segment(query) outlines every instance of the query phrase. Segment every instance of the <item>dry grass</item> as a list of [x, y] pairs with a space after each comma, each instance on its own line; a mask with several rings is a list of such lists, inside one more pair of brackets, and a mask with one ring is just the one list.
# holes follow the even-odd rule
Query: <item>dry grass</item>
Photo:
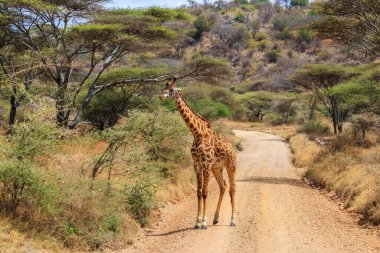
[[46, 252], [59, 252], [63, 253], [68, 251], [63, 249], [57, 241], [53, 238], [48, 237], [35, 239], [30, 239], [30, 237], [37, 237], [34, 235], [27, 235], [14, 228], [9, 220], [0, 218], [0, 252], [12, 253], [27, 252], [37, 252], [41, 253]]
[[373, 147], [368, 149], [360, 147], [347, 146], [343, 149], [332, 151], [330, 150], [322, 153], [317, 160], [307, 171], [305, 176], [309, 179], [316, 185], [335, 191], [343, 200], [346, 207], [358, 213], [362, 214], [365, 219], [371, 221], [376, 224], [380, 224], [380, 147]]
[[292, 150], [293, 154], [293, 161], [295, 166], [298, 167], [307, 167], [311, 165], [315, 160], [320, 152], [322, 151], [322, 147], [318, 144], [314, 142], [309, 140], [305, 134], [298, 134], [290, 138], [290, 146]]

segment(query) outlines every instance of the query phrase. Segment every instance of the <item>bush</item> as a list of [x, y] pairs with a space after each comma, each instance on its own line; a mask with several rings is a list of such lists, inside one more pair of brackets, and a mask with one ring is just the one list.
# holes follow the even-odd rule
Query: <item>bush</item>
[[248, 0], [234, 0], [235, 3], [242, 5], [248, 4]]
[[278, 50], [272, 50], [268, 52], [265, 55], [266, 58], [269, 63], [276, 63], [278, 58], [279, 58], [280, 54], [280, 51]]
[[255, 38], [256, 41], [261, 41], [267, 39], [269, 35], [267, 33], [261, 32], [257, 32]]
[[4, 210], [9, 213], [15, 214], [16, 210], [19, 205], [21, 200], [26, 200], [27, 196], [29, 197], [34, 195], [35, 188], [38, 181], [37, 177], [31, 168], [31, 164], [27, 162], [22, 162], [18, 160], [8, 160], [0, 164], [0, 187], [1, 207], [6, 209]]
[[245, 14], [240, 12], [240, 13], [237, 14], [234, 19], [236, 22], [243, 23], [245, 22], [247, 18]]
[[10, 146], [8, 150], [5, 151], [9, 153], [9, 155], [20, 160], [27, 159], [32, 159], [36, 156], [45, 154], [49, 151], [50, 152], [56, 142], [61, 136], [54, 124], [41, 122], [39, 118], [34, 118], [24, 122], [16, 124], [14, 128], [12, 137], [10, 140]]
[[211, 120], [222, 118], [227, 118], [231, 116], [231, 112], [227, 105], [224, 104], [219, 102], [215, 102], [210, 99], [203, 99], [193, 103], [192, 102], [193, 109], [198, 113], [204, 117], [210, 120]]
[[128, 120], [128, 124], [124, 127], [121, 127], [121, 133], [136, 138], [139, 142], [143, 141], [145, 148], [145, 152], [149, 157], [148, 159], [165, 162], [172, 162], [180, 160], [184, 157], [185, 153], [183, 148], [178, 147], [178, 141], [182, 139], [181, 143], [185, 143], [184, 138], [187, 129], [183, 121], [177, 113], [171, 113], [162, 111], [158, 113], [150, 113], [132, 112]]
[[288, 15], [280, 14], [276, 14], [272, 19], [272, 23], [274, 30], [282, 32], [284, 30], [289, 28], [290, 17]]
[[[153, 175], [152, 173], [146, 173], [138, 175], [140, 176], [135, 183], [131, 186], [128, 184], [125, 188], [124, 192], [126, 199], [127, 208], [132, 214], [139, 222], [142, 227], [146, 226], [149, 223], [151, 211], [157, 207], [157, 201], [155, 192], [158, 185], [158, 181]], [[144, 168], [149, 169], [150, 168]]]
[[201, 39], [202, 33], [207, 31], [211, 28], [211, 24], [208, 18], [205, 13], [203, 13], [197, 17], [193, 24], [196, 30], [197, 30], [195, 33], [193, 38], [197, 41], [198, 41]]
[[303, 42], [310, 43], [312, 40], [312, 31], [308, 29], [304, 28], [303, 28], [299, 30], [298, 31], [297, 36], [297, 40], [299, 43]]
[[286, 28], [280, 32], [276, 35], [277, 38], [283, 40], [291, 39], [292, 38], [292, 34], [289, 29], [290, 28]]
[[353, 115], [350, 120], [352, 124], [353, 130], [353, 138], [355, 139], [355, 143], [358, 144], [365, 144], [365, 140], [367, 132], [368, 132], [376, 126], [380, 121], [379, 117], [369, 114], [364, 114], [362, 115]]
[[260, 42], [258, 46], [259, 51], [263, 52], [270, 47], [271, 43], [267, 40], [264, 40], [260, 41]]
[[125, 87], [119, 88], [115, 88], [104, 90], [94, 97], [88, 106], [84, 109], [83, 114], [83, 119], [90, 121], [93, 126], [100, 130], [104, 130], [105, 128], [112, 127], [117, 123], [119, 119], [123, 114], [127, 114], [127, 111], [136, 107], [143, 108], [148, 107], [148, 103], [144, 97], [138, 96], [136, 95], [142, 92], [138, 90], [137, 91], [131, 87]]
[[304, 7], [308, 5], [309, 4], [309, 0], [291, 0], [290, 4], [292, 8], [293, 7]]
[[310, 121], [306, 123], [297, 130], [297, 132], [301, 133], [312, 134], [325, 135], [329, 133], [329, 129], [328, 126], [316, 121]]

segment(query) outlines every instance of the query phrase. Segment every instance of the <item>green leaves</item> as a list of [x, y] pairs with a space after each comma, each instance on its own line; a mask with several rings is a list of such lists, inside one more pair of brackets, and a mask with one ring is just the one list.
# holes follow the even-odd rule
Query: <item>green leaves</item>
[[330, 38], [342, 42], [356, 46], [360, 50], [364, 51], [372, 55], [380, 56], [380, 35], [378, 32], [378, 28], [380, 24], [378, 17], [380, 13], [380, 2], [367, 0], [362, 1], [354, 0], [330, 0], [326, 1], [318, 1], [313, 4], [313, 12], [318, 14], [323, 15], [323, 19], [316, 21], [311, 27], [316, 31], [318, 36], [322, 38]]
[[109, 71], [108, 73], [102, 75], [99, 79], [97, 83], [97, 85], [101, 85], [121, 80], [132, 79], [144, 78], [149, 77], [153, 77], [164, 74], [166, 70], [159, 68], [135, 68], [125, 67], [121, 67]]
[[206, 56], [199, 56], [185, 63], [185, 68], [184, 72], [186, 71], [192, 74], [188, 75], [199, 81], [210, 84], [225, 84], [231, 79], [232, 73], [232, 68], [230, 64], [227, 60], [221, 58], [217, 58]]
[[323, 64], [311, 64], [304, 67], [295, 72], [290, 78], [290, 80], [303, 87], [307, 89], [317, 90], [321, 88], [329, 88], [346, 80], [355, 75], [354, 74], [341, 66], [337, 65]]

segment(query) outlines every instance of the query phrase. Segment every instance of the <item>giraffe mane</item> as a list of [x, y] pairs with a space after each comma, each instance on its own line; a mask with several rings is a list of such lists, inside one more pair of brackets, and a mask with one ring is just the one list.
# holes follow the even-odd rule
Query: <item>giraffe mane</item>
[[190, 110], [192, 112], [199, 118], [206, 123], [208, 128], [211, 128], [211, 126], [210, 122], [201, 115], [196, 112], [188, 105], [186, 101], [178, 91], [177, 90], [177, 94], [182, 98], [182, 100], [185, 104]]

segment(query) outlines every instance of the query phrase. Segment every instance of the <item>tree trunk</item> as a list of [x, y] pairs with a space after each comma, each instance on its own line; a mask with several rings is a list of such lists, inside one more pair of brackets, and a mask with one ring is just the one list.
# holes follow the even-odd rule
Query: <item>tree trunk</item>
[[330, 98], [331, 106], [331, 117], [333, 122], [334, 134], [337, 134], [338, 132], [338, 116], [336, 100], [334, 97], [332, 97]]
[[344, 123], [340, 122], [338, 124], [338, 129], [339, 133], [342, 133], [343, 131], [343, 124]]
[[95, 95], [96, 94], [94, 89], [90, 87], [86, 96], [83, 102], [79, 108], [77, 113], [74, 119], [68, 126], [69, 129], [74, 129], [79, 122], [81, 118], [83, 111], [88, 105], [91, 101], [92, 99]]
[[309, 121], [313, 120], [315, 115], [316, 99], [313, 97], [312, 96], [309, 102], [309, 113], [308, 117]]
[[[17, 86], [15, 85], [13, 85], [12, 90], [12, 94], [10, 98], [10, 104], [11, 106], [9, 116], [9, 124], [7, 133], [10, 134], [12, 133], [13, 127], [14, 126], [17, 112], [17, 109], [20, 105], [19, 101], [17, 101]], [[28, 91], [30, 88], [30, 84], [31, 86], [33, 76], [32, 73], [26, 73], [25, 77], [25, 81], [24, 83], [25, 87], [25, 91]], [[24, 93], [20, 98], [19, 100], [22, 100], [26, 98], [26, 96]]]
[[16, 100], [16, 95], [17, 89], [15, 85], [12, 88], [13, 93], [10, 98], [10, 104], [11, 106], [9, 116], [9, 124], [7, 133], [10, 134], [12, 133], [13, 127], [15, 123], [15, 119], [17, 110], [18, 104]]
[[65, 108], [67, 106], [66, 103], [66, 90], [63, 85], [59, 87], [56, 96], [56, 122], [58, 126], [63, 127], [67, 126], [67, 120]]

